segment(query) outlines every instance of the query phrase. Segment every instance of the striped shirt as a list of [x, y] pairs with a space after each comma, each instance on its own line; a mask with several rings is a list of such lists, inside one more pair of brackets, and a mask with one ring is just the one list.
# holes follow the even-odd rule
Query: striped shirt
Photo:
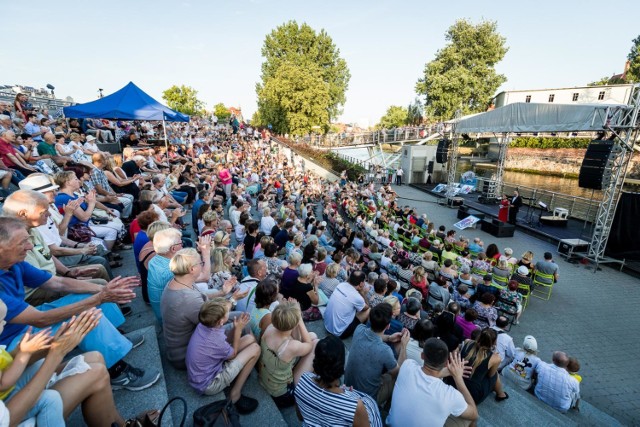
[[371, 427], [382, 427], [382, 420], [376, 402], [366, 394], [353, 390], [345, 389], [343, 394], [329, 392], [318, 386], [314, 380], [314, 374], [306, 371], [301, 377], [295, 389], [295, 396], [297, 405], [303, 418], [303, 427], [327, 427], [352, 426], [357, 406], [358, 400], [362, 400], [368, 415]]

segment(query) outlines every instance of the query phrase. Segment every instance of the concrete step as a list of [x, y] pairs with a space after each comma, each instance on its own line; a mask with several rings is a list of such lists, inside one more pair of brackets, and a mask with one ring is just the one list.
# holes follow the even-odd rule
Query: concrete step
[[503, 379], [504, 388], [510, 396], [508, 400], [500, 402], [496, 402], [492, 394], [478, 408], [480, 416], [479, 427], [494, 427], [520, 425], [530, 425], [534, 421], [536, 426], [623, 426], [620, 422], [584, 401], [580, 401], [580, 411], [571, 410], [566, 414], [562, 414], [539, 400], [532, 394], [525, 391]]
[[[154, 327], [147, 327], [125, 335], [144, 334], [145, 342], [139, 347], [131, 351], [123, 360], [135, 367], [145, 369], [155, 369], [161, 372], [161, 377], [154, 385], [144, 390], [139, 391], [117, 390], [113, 392], [116, 406], [124, 419], [134, 418], [143, 411], [162, 408], [168, 400], [165, 380], [159, 355], [159, 348]], [[84, 426], [81, 411], [78, 407], [67, 420], [67, 426]], [[163, 421], [163, 427], [169, 427], [173, 425], [171, 412], [169, 409]]]
[[[249, 397], [256, 398], [259, 402], [259, 406], [253, 413], [240, 416], [240, 421], [242, 425], [251, 426], [257, 426], [261, 425], [279, 427], [288, 427], [287, 423], [271, 398], [263, 388], [259, 385], [257, 373], [254, 369], [243, 389], [243, 394]], [[215, 401], [221, 400], [225, 398], [223, 393], [213, 396], [206, 396], [200, 395], [188, 384], [186, 371], [180, 371], [175, 369], [167, 362], [165, 358], [162, 358], [162, 362], [169, 398], [177, 396], [183, 397], [186, 401], [188, 406], [187, 425], [191, 425], [193, 418], [193, 412], [200, 407]], [[164, 341], [161, 334], [157, 337], [160, 345], [160, 354], [164, 354]], [[173, 416], [174, 424], [177, 425], [180, 415], [176, 409]]]

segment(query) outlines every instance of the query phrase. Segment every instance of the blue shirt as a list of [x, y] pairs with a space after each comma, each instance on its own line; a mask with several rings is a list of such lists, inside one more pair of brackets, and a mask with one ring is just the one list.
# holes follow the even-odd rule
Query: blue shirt
[[199, 199], [193, 203], [191, 215], [192, 219], [191, 223], [194, 228], [194, 230], [197, 230], [197, 220], [198, 222], [197, 215], [199, 210], [201, 206], [205, 203], [203, 200]]
[[[78, 199], [78, 195], [71, 196], [67, 194], [63, 193], [58, 193], [55, 197], [55, 203], [56, 207], [60, 210], [62, 208], [70, 201]], [[81, 222], [74, 214], [69, 221], [69, 227], [71, 227], [80, 222]], [[84, 211], [88, 207], [86, 202], [84, 202], [80, 206]], [[88, 221], [83, 223], [87, 226]]]
[[150, 241], [146, 232], [141, 230], [137, 234], [135, 240], [133, 244], [133, 249], [136, 265], [139, 269], [140, 262], [139, 261], [139, 256], [142, 248]]
[[[36, 124], [34, 124], [29, 121], [25, 126], [25, 130], [29, 135], [33, 135], [40, 132], [40, 125]], [[34, 136], [32, 139], [35, 141], [39, 141], [39, 142], [43, 141], [43, 139], [41, 135], [37, 135], [39, 136]]]
[[163, 292], [168, 283], [174, 278], [174, 275], [169, 268], [170, 259], [164, 257], [160, 255], [156, 255], [149, 261], [147, 285], [150, 304], [159, 322], [162, 322], [162, 316], [160, 308], [160, 304]]
[[23, 261], [14, 265], [8, 270], [0, 270], [0, 298], [7, 306], [6, 324], [4, 330], [0, 336], [0, 344], [4, 345], [8, 345], [25, 329], [25, 325], [19, 324], [11, 324], [10, 322], [27, 308], [29, 304], [25, 302], [25, 294], [24, 285], [33, 288], [37, 288], [49, 280], [53, 276], [45, 271], [38, 269]]

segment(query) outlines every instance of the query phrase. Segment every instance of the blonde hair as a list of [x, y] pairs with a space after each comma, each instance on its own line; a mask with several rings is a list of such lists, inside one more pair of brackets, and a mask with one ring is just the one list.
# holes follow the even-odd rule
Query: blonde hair
[[335, 278], [339, 272], [340, 268], [339, 264], [335, 263], [331, 263], [326, 267], [325, 272], [325, 276], [328, 278]]
[[383, 299], [383, 302], [388, 304], [392, 307], [393, 311], [399, 310], [400, 308], [400, 303], [397, 297], [390, 295]]
[[269, 207], [265, 207], [262, 212], [264, 217], [270, 216], [270, 209]]
[[209, 210], [203, 214], [202, 219], [205, 224], [211, 223], [217, 220], [218, 216], [216, 212], [212, 210]]
[[506, 257], [502, 256], [501, 256], [498, 261], [497, 266], [499, 269], [503, 269], [504, 270], [509, 268], [508, 265], [508, 261]]
[[55, 184], [62, 188], [70, 181], [74, 178], [76, 178], [75, 172], [71, 171], [62, 171], [55, 174], [54, 177]]
[[424, 253], [423, 258], [426, 261], [431, 261], [433, 258], [433, 253], [430, 251], [428, 251]]
[[229, 301], [222, 297], [216, 297], [204, 302], [199, 312], [199, 322], [207, 327], [217, 327], [219, 322], [229, 312]]
[[213, 240], [214, 244], [219, 245], [223, 242], [225, 238], [230, 237], [230, 235], [224, 231], [219, 231], [217, 232], [216, 232], [213, 238]]
[[201, 257], [197, 250], [193, 248], [186, 248], [178, 251], [173, 257], [170, 261], [169, 266], [170, 270], [174, 275], [179, 276], [185, 275], [190, 273], [191, 268], [201, 261]]
[[148, 227], [146, 233], [149, 240], [153, 242], [156, 233], [160, 231], [172, 228], [172, 226], [169, 222], [163, 221], [153, 221]]
[[294, 237], [293, 242], [295, 246], [299, 246], [304, 240], [304, 236], [301, 234], [296, 234]]
[[425, 276], [425, 270], [423, 267], [419, 266], [415, 268], [413, 272], [414, 273], [414, 277], [416, 282], [421, 282], [422, 280]]
[[293, 252], [289, 255], [288, 260], [289, 264], [292, 265], [300, 265], [300, 264], [302, 260], [302, 256], [297, 252]]
[[522, 258], [528, 261], [530, 261], [532, 260], [534, 255], [533, 252], [529, 251], [526, 251], [522, 256]]
[[213, 272], [216, 273], [222, 271], [226, 272], [230, 271], [224, 262], [225, 258], [229, 252], [228, 248], [223, 247], [221, 248], [216, 248], [212, 250], [212, 256]]
[[182, 235], [180, 231], [172, 227], [162, 230], [156, 232], [153, 239], [153, 243], [154, 251], [158, 254], [165, 254], [170, 252], [172, 246], [178, 244], [181, 240]]
[[294, 302], [290, 302], [286, 301], [279, 304], [272, 312], [272, 325], [278, 330], [282, 332], [293, 330], [299, 323], [301, 316], [301, 312], [298, 304]]

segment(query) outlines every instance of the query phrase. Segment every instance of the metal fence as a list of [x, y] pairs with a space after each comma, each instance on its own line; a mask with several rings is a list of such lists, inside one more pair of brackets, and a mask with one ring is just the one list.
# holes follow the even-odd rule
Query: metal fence
[[385, 129], [368, 132], [354, 133], [331, 133], [324, 135], [307, 135], [298, 139], [312, 146], [335, 147], [358, 145], [376, 144], [391, 143], [403, 141], [416, 141], [427, 137], [436, 132], [444, 132], [444, 126], [440, 125], [434, 125], [430, 126], [410, 127], [391, 129]]
[[[569, 210], [569, 216], [580, 220], [595, 221], [595, 219], [601, 200], [597, 199], [590, 199], [578, 196], [574, 196], [542, 189], [529, 187], [513, 183], [503, 182], [502, 188], [502, 192], [510, 195], [517, 189], [523, 198], [530, 198], [529, 202], [536, 207], [540, 207], [539, 202], [543, 202], [551, 213], [556, 208], [563, 208]], [[481, 189], [485, 181], [492, 181], [488, 178], [478, 177], [478, 183], [476, 188]]]

